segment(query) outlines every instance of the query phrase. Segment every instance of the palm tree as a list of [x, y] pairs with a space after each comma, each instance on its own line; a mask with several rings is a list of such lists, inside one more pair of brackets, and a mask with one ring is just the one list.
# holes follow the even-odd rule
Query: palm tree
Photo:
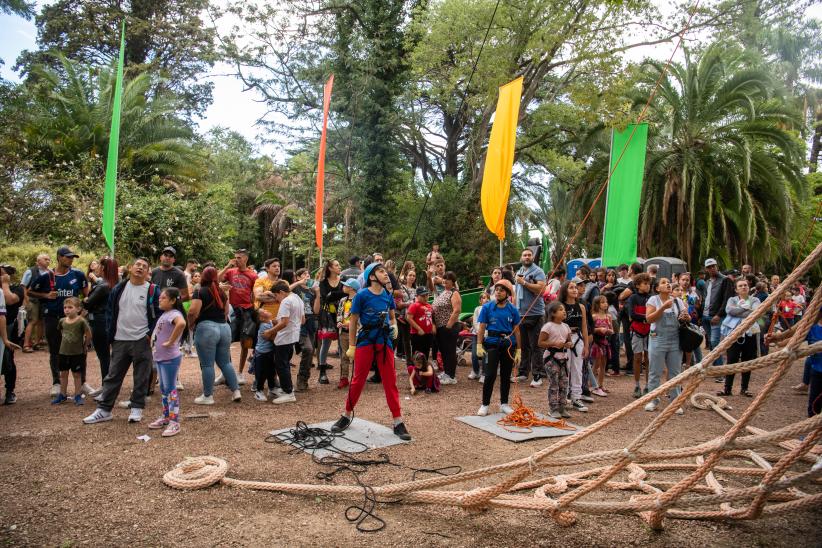
[[[721, 44], [712, 44], [695, 60], [686, 54], [686, 64], [673, 64], [665, 75], [649, 111], [650, 131], [639, 223], [639, 248], [641, 253], [677, 254], [689, 263], [710, 255], [726, 260], [765, 261], [774, 256], [786, 239], [798, 200], [808, 192], [801, 171], [803, 160], [801, 143], [790, 131], [802, 125], [801, 114], [777, 95], [778, 87], [768, 72], [758, 68], [747, 68], [745, 54]], [[634, 97], [636, 107], [646, 104], [650, 91], [665, 69], [661, 63], [646, 60], [641, 85], [645, 88]], [[599, 188], [599, 184], [586, 184], [577, 191], [578, 209], [588, 205]], [[600, 153], [592, 164], [591, 173], [599, 173], [601, 182], [608, 165], [607, 156]]]
[[[60, 71], [41, 66], [33, 70], [31, 110], [23, 127], [24, 134], [40, 161], [50, 165], [79, 162], [85, 156], [105, 158], [107, 153], [115, 78], [114, 68], [98, 69], [85, 66], [61, 57]], [[175, 116], [180, 104], [170, 94], [150, 95], [151, 75], [145, 72], [123, 82], [119, 171], [144, 184], [158, 180], [178, 188], [196, 188], [206, 169], [205, 157], [193, 147], [194, 132]]]

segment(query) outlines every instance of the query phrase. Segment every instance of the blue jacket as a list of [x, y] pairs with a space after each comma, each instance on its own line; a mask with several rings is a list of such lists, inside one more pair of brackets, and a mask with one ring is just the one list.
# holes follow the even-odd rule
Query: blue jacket
[[[110, 292], [108, 302], [107, 327], [109, 343], [113, 343], [115, 339], [119, 312], [119, 302], [128, 280], [121, 282]], [[148, 290], [148, 296], [146, 304], [146, 313], [148, 322], [149, 336], [153, 331], [161, 312], [159, 308], [159, 301], [160, 289], [156, 284], [150, 283]]]

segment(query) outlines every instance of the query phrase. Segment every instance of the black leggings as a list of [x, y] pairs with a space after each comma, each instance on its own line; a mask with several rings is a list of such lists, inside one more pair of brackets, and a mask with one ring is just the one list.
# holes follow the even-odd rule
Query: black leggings
[[[757, 357], [757, 337], [754, 335], [745, 335], [742, 343], [736, 341], [728, 348], [727, 352], [728, 364], [731, 364], [753, 360]], [[748, 389], [751, 373], [752, 372], [748, 371], [742, 373], [741, 388], [743, 392]], [[725, 387], [724, 389], [726, 393], [731, 393], [735, 374], [725, 375]]]
[[59, 352], [62, 337], [61, 333], [58, 329], [59, 319], [55, 316], [47, 314], [44, 318], [44, 331], [49, 353], [49, 364], [52, 377], [52, 384], [60, 384], [59, 372], [58, 368]]
[[[413, 354], [420, 352], [424, 354], [426, 360], [428, 360], [431, 355], [431, 350], [434, 337], [432, 333], [421, 335], [415, 334], [410, 334], [410, 340]], [[413, 362], [413, 355], [409, 357], [409, 363]], [[431, 358], [436, 359], [436, 354]]]
[[6, 397], [15, 392], [17, 373], [16, 365], [14, 359], [14, 351], [6, 345], [2, 359], [2, 375], [4, 378], [5, 383]]
[[103, 318], [98, 319], [91, 320], [92, 341], [94, 349], [100, 364], [101, 382], [108, 374], [111, 358], [111, 353], [105, 319]]
[[458, 332], [456, 326], [449, 329], [445, 326], [437, 327], [436, 340], [439, 351], [442, 355], [444, 371], [449, 377], [456, 378], [457, 359], [456, 350], [459, 330]]
[[490, 404], [498, 369], [500, 370], [500, 400], [501, 404], [507, 404], [508, 402], [513, 366], [513, 359], [509, 352], [509, 344], [504, 344], [500, 346], [493, 346], [489, 345], [486, 347], [487, 359], [485, 366], [483, 389], [482, 404], [486, 406]]

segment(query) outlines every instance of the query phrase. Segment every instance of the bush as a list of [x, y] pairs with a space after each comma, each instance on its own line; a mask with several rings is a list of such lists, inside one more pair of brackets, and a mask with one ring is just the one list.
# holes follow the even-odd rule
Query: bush
[[0, 263], [9, 264], [17, 269], [16, 280], [20, 280], [25, 270], [35, 265], [37, 254], [46, 253], [52, 258], [52, 267], [56, 266], [56, 249], [62, 245], [67, 245], [80, 256], [74, 261], [73, 266], [85, 272], [89, 263], [94, 259], [98, 259], [107, 253], [105, 249], [91, 250], [77, 248], [71, 241], [64, 244], [55, 245], [42, 242], [0, 242]]

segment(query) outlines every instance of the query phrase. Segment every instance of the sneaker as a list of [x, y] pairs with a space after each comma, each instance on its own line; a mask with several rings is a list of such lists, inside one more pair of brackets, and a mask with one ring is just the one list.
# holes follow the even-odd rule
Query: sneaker
[[352, 419], [344, 415], [342, 415], [331, 427], [331, 432], [338, 433], [343, 431], [348, 428], [352, 421]]
[[4, 405], [11, 405], [17, 402], [16, 394], [12, 392], [8, 392], [10, 393], [7, 393], [4, 401]]
[[640, 387], [637, 385], [634, 390], [633, 393], [633, 398], [636, 399], [640, 398], [642, 396], [642, 392]]
[[86, 424], [94, 424], [102, 422], [111, 421], [114, 417], [110, 411], [107, 411], [97, 408], [92, 414], [84, 418], [83, 421]]
[[500, 411], [506, 415], [509, 415], [514, 412], [513, 408], [508, 404], [507, 403], [505, 404], [501, 404], [500, 409]]
[[233, 391], [232, 396], [232, 401], [236, 403], [241, 401], [242, 397], [241, 391], [238, 389]]
[[542, 386], [543, 382], [543, 380], [541, 379], [534, 379], [536, 380], [532, 380], [530, 384], [530, 387], [535, 388]]
[[180, 432], [180, 426], [179, 422], [171, 421], [161, 435], [163, 437], [172, 437]]
[[76, 394], [73, 399], [76, 406], [83, 405], [85, 403], [82, 395], [80, 394]]
[[519, 375], [519, 376], [512, 377], [512, 381], [515, 382], [520, 382], [525, 381], [527, 380], [527, 376], [523, 375]]
[[280, 387], [276, 387], [272, 390], [268, 390], [268, 396], [271, 398], [276, 398], [286, 394], [285, 393]]
[[583, 394], [578, 398], [582, 401], [585, 402], [590, 403], [594, 402], [594, 397], [593, 399], [590, 395], [584, 394]]
[[252, 383], [251, 388], [252, 393], [257, 391], [257, 384], [256, 377]]
[[478, 379], [479, 384], [480, 383], [484, 383], [485, 379], [485, 377], [484, 375], [480, 375]]
[[137, 423], [141, 422], [142, 418], [142, 409], [136, 408], [132, 408], [129, 415], [128, 420], [129, 423]]
[[647, 385], [643, 388], [642, 395], [644, 395], [648, 394], [649, 391]]
[[588, 407], [584, 405], [584, 403], [580, 400], [573, 400], [572, 403], [572, 407], [576, 410], [582, 412], [588, 412]]
[[724, 384], [725, 378], [724, 376], [720, 376], [715, 378], [714, 382], [718, 384]]
[[473, 380], [477, 380], [475, 379], [479, 378], [479, 375], [473, 371], [471, 371], [468, 376], [468, 379]]
[[489, 406], [485, 405], [481, 405], [476, 414], [483, 417], [488, 415], [489, 413]]
[[276, 404], [281, 404], [293, 402], [296, 402], [296, 397], [294, 393], [287, 393], [277, 397], [271, 401]]
[[318, 384], [322, 384], [325, 385], [329, 384], [329, 382], [328, 378], [325, 374], [321, 374], [318, 380]]
[[101, 393], [92, 397], [98, 403], [103, 401], [103, 394]]
[[86, 395], [91, 396], [95, 395], [98, 391], [98, 390], [92, 387], [87, 383], [83, 383], [81, 387], [81, 393]]
[[221, 374], [215, 379], [214, 384], [215, 386], [225, 384], [225, 379], [223, 375]]
[[561, 409], [560, 410], [560, 416], [563, 418], [571, 418], [572, 415], [564, 408], [563, 408]]
[[169, 419], [165, 416], [161, 416], [147, 426], [150, 429], [161, 429], [166, 427], [169, 423]]
[[61, 385], [58, 383], [54, 384], [53, 384], [50, 390], [50, 396], [54, 397], [59, 395], [61, 392]]
[[440, 381], [442, 385], [453, 385], [457, 384], [457, 382], [456, 378], [454, 378], [444, 373], [443, 374], [440, 380]]
[[123, 400], [117, 403], [117, 405], [118, 407], [123, 408], [130, 408], [131, 405], [131, 401], [129, 400]]
[[63, 394], [62, 393], [58, 393], [56, 397], [51, 402], [52, 405], [58, 405], [66, 401], [67, 401], [67, 397]]
[[555, 411], [551, 411], [549, 414], [550, 417], [556, 419], [561, 419], [562, 417], [562, 415], [559, 410], [553, 410]]
[[349, 382], [348, 378], [341, 378], [338, 384], [337, 388], [340, 389], [344, 389], [348, 387], [349, 383]]
[[675, 412], [676, 415], [684, 415], [684, 409], [681, 407], [679, 407]]
[[254, 394], [254, 398], [258, 401], [263, 401], [263, 402], [267, 401], [267, 398], [265, 394], [261, 391], [255, 391]]
[[400, 422], [394, 426], [393, 430], [395, 435], [404, 441], [410, 441], [412, 439], [405, 426], [404, 423]]
[[197, 397], [194, 399], [194, 403], [200, 405], [214, 405], [214, 400], [213, 395], [211, 396], [206, 396], [201, 394], [201, 395]]
[[656, 410], [659, 404], [659, 401], [655, 399], [656, 400], [653, 400], [644, 406], [645, 411], [652, 412]]
[[593, 394], [600, 397], [607, 397], [608, 394], [601, 388], [598, 388], [594, 390], [593, 389], [592, 394]]
[[247, 371], [249, 375], [254, 375], [256, 371], [254, 363], [254, 359], [252, 359], [251, 358], [249, 366]]
[[177, 381], [175, 386], [176, 390], [181, 391], [185, 390], [184, 389], [184, 384], [179, 381]]
[[239, 373], [237, 376], [237, 382], [239, 386], [245, 386], [247, 382], [243, 373]]

